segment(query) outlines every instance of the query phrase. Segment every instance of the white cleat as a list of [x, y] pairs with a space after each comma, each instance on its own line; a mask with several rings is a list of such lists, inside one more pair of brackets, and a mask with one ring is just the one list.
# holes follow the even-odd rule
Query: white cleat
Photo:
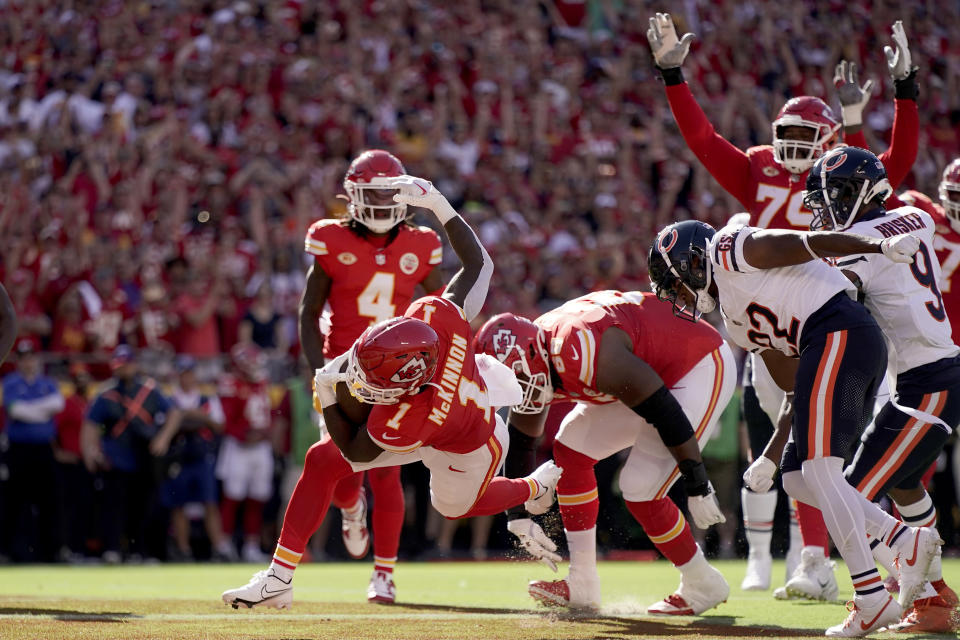
[[258, 571], [245, 586], [223, 592], [222, 601], [236, 609], [241, 605], [251, 608], [261, 606], [279, 609], [292, 607], [293, 595], [292, 578], [286, 582], [277, 577], [272, 569]]
[[794, 574], [787, 582], [784, 588], [787, 595], [793, 598], [827, 601], [836, 601], [840, 591], [834, 574], [835, 563], [824, 556], [821, 552], [804, 548], [801, 553], [801, 561]]
[[368, 585], [367, 594], [368, 601], [373, 603], [388, 604], [394, 604], [396, 597], [396, 588], [391, 574], [379, 570], [375, 570]]
[[906, 542], [900, 545], [895, 560], [895, 565], [900, 573], [899, 584], [899, 602], [901, 609], [906, 610], [910, 609], [915, 599], [921, 594], [928, 579], [927, 575], [932, 561], [941, 553], [940, 547], [943, 543], [935, 529], [927, 527], [915, 528], [906, 537]]
[[525, 508], [531, 515], [539, 515], [548, 512], [555, 499], [557, 485], [562, 473], [562, 468], [558, 466], [550, 459], [525, 478], [529, 481], [536, 482], [539, 488], [537, 495], [523, 504]]
[[370, 547], [370, 539], [367, 524], [367, 505], [365, 493], [365, 489], [361, 488], [359, 498], [361, 505], [360, 513], [353, 517], [348, 514], [347, 510], [341, 509], [342, 523], [342, 534], [344, 545], [350, 556], [356, 559], [363, 559], [367, 554]]
[[887, 626], [898, 622], [901, 615], [901, 608], [895, 599], [884, 591], [881, 595], [884, 596], [876, 604], [870, 607], [863, 606], [862, 600], [859, 596], [846, 604], [850, 613], [843, 623], [826, 629], [825, 635], [832, 637], [861, 637]]
[[785, 586], [777, 587], [773, 592], [773, 597], [778, 600], [792, 600], [796, 598], [788, 593]]
[[601, 599], [600, 583], [598, 577], [588, 580], [575, 580], [569, 576], [565, 579], [552, 581], [531, 581], [528, 586], [528, 594], [542, 605], [584, 610], [599, 610]]
[[751, 550], [747, 563], [746, 574], [741, 584], [741, 589], [746, 591], [755, 590], [764, 591], [770, 589], [772, 564], [772, 558], [769, 553], [765, 554]]
[[648, 607], [647, 613], [657, 615], [698, 615], [726, 601], [730, 591], [730, 587], [720, 572], [713, 567], [708, 565], [708, 571], [688, 583], [682, 576], [680, 585], [676, 592], [668, 596], [663, 600]]

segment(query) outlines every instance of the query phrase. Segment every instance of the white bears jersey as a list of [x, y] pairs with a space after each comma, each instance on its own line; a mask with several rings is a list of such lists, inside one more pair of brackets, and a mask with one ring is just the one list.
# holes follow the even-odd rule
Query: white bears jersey
[[837, 259], [837, 266], [855, 273], [861, 280], [866, 305], [896, 352], [896, 372], [900, 373], [960, 353], [960, 348], [952, 342], [950, 320], [947, 316], [938, 284], [941, 278], [941, 267], [934, 251], [935, 223], [929, 214], [916, 207], [904, 206], [888, 212], [883, 216], [857, 222], [849, 227], [848, 232], [881, 239], [909, 232], [923, 240], [912, 264], [895, 263], [881, 254], [870, 254]]
[[732, 339], [741, 347], [749, 351], [758, 353], [768, 349], [777, 349], [789, 357], [799, 356], [799, 343], [807, 318], [838, 293], [845, 292], [853, 298], [856, 294], [855, 286], [837, 268], [819, 260], [793, 266], [770, 269], [759, 269], [748, 264], [743, 255], [743, 244], [746, 238], [760, 229], [742, 225], [729, 225], [718, 231], [708, 247], [709, 258], [713, 266], [713, 277], [719, 287], [719, 303], [726, 328]]

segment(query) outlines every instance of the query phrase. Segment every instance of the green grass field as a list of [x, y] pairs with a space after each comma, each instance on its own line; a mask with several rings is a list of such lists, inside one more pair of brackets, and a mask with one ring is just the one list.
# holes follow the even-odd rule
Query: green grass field
[[[168, 565], [137, 567], [0, 566], [0, 636], [3, 640], [52, 639], [301, 639], [468, 639], [472, 640], [529, 639], [725, 638], [793, 638], [821, 636], [825, 628], [842, 620], [847, 613], [843, 603], [777, 602], [769, 592], [743, 592], [738, 588], [746, 566], [744, 561], [716, 561], [733, 588], [729, 601], [700, 618], [661, 619], [645, 615], [645, 607], [673, 591], [680, 580], [676, 571], [666, 562], [604, 562], [600, 568], [605, 606], [599, 614], [578, 617], [535, 606], [526, 594], [526, 581], [554, 576], [539, 564], [524, 562], [456, 563], [400, 563], [396, 573], [399, 604], [388, 606], [366, 604], [365, 590], [371, 569], [370, 563], [308, 564], [297, 570], [294, 607], [289, 611], [231, 609], [219, 600], [220, 591], [246, 583], [258, 565]], [[960, 584], [960, 560], [944, 560], [944, 574], [949, 583]], [[842, 565], [836, 569], [843, 599], [851, 596], [849, 581]], [[783, 576], [783, 564], [774, 565], [775, 582]]]

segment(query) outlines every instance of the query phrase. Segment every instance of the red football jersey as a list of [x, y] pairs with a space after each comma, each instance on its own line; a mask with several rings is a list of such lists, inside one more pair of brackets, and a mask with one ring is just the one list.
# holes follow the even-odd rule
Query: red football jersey
[[674, 316], [671, 303], [658, 300], [655, 294], [647, 292], [598, 291], [576, 298], [534, 320], [544, 331], [551, 362], [561, 381], [554, 391], [554, 402], [569, 400], [598, 404], [614, 402], [617, 398], [597, 391], [596, 386], [598, 349], [603, 332], [610, 327], [616, 327], [628, 333], [633, 345], [633, 353], [652, 367], [669, 387], [679, 380], [703, 358], [721, 346], [723, 340], [719, 332], [702, 319], [692, 323]]
[[218, 391], [225, 418], [225, 433], [242, 442], [247, 440], [248, 433], [252, 430], [268, 430], [271, 425], [271, 404], [266, 382], [255, 383], [228, 374], [221, 380]]
[[[807, 173], [792, 174], [774, 161], [773, 146], [766, 145], [751, 147], [746, 152], [736, 147], [717, 133], [693, 96], [687, 83], [666, 87], [667, 98], [678, 126], [688, 146], [722, 187], [739, 201], [750, 215], [749, 225], [764, 228], [808, 230], [812, 217], [811, 212], [803, 206], [802, 199]], [[894, 125], [890, 149], [877, 156], [885, 164], [891, 184], [895, 189], [908, 174], [916, 155], [919, 124], [917, 104], [912, 100], [896, 100]], [[866, 142], [861, 133], [847, 139], [853, 146], [865, 146]]]
[[454, 453], [467, 453], [485, 445], [492, 436], [495, 426], [495, 417], [487, 400], [486, 387], [475, 363], [470, 326], [459, 306], [443, 298], [428, 296], [415, 301], [406, 311], [405, 316], [423, 320], [436, 331], [440, 339], [440, 357], [435, 374], [427, 388], [415, 395], [405, 397], [400, 403], [391, 405], [375, 405], [368, 416], [366, 428], [372, 440], [385, 450], [400, 453], [408, 453], [423, 445]]
[[328, 300], [331, 310], [331, 328], [325, 339], [324, 354], [328, 359], [344, 353], [368, 326], [398, 315], [410, 304], [416, 287], [442, 259], [442, 246], [438, 235], [430, 229], [402, 224], [395, 239], [388, 244], [379, 244], [381, 238], [362, 238], [338, 220], [326, 219], [315, 222], [308, 231], [304, 249], [315, 256], [316, 262], [332, 280]]
[[[899, 195], [899, 202], [917, 207], [930, 214], [935, 223], [934, 249], [941, 268], [941, 281], [938, 283], [947, 315], [951, 319], [952, 339], [955, 344], [960, 344], [960, 273], [957, 268], [960, 264], [960, 234], [950, 223], [941, 205], [932, 201], [928, 196], [912, 189]], [[887, 200], [887, 209], [893, 208]]]

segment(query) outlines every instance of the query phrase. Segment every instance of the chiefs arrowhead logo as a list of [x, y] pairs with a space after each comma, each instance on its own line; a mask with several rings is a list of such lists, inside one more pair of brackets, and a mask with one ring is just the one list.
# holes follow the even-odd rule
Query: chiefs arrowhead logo
[[421, 357], [413, 357], [391, 376], [390, 381], [397, 383], [411, 382], [419, 378], [426, 371], [427, 367], [426, 361]]
[[499, 329], [492, 337], [493, 348], [497, 358], [502, 364], [516, 345], [516, 336], [508, 329]]

